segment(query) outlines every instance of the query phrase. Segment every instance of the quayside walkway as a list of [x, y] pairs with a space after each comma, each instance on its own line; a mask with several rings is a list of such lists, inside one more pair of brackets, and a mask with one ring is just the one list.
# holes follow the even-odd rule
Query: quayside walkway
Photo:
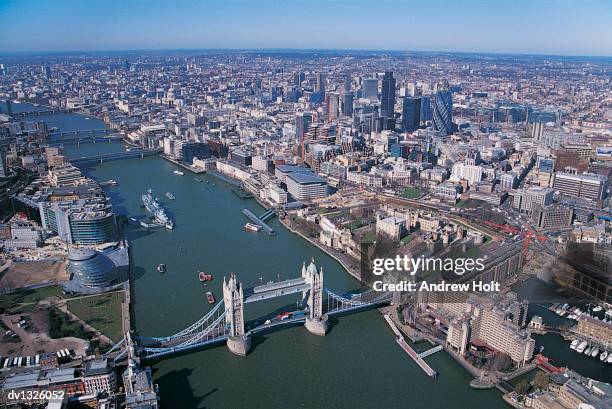
[[[415, 352], [405, 340], [403, 336], [397, 327], [388, 314], [384, 314], [383, 316], [386, 321], [389, 325], [396, 336], [396, 341], [401, 348], [408, 354], [427, 375], [433, 378], [437, 378], [438, 372], [432, 369], [424, 360], [420, 355]], [[426, 355], [440, 351], [436, 348], [432, 348], [432, 352]]]

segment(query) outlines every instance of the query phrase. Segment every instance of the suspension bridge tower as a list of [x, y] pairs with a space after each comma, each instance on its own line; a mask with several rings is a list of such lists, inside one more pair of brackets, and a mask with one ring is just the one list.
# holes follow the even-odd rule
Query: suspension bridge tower
[[245, 333], [244, 312], [244, 298], [242, 286], [237, 280], [235, 274], [231, 273], [227, 283], [224, 276], [223, 285], [223, 294], [226, 318], [226, 322], [229, 327], [229, 336], [227, 341], [227, 345], [231, 352], [238, 355], [244, 356], [249, 352], [251, 345], [250, 335]]
[[323, 272], [322, 267], [318, 270], [313, 259], [307, 267], [304, 262], [302, 269], [302, 276], [310, 286], [309, 290], [304, 291], [304, 298], [308, 292], [307, 306], [309, 310], [305, 322], [305, 326], [308, 331], [316, 335], [325, 336], [328, 329], [328, 316], [323, 314], [323, 294], [324, 290], [323, 281]]

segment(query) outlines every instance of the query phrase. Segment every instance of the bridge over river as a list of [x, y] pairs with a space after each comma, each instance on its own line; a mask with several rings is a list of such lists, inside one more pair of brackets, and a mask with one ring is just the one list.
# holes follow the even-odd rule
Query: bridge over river
[[[323, 286], [323, 271], [312, 262], [307, 266], [303, 265], [300, 277], [278, 282], [272, 282], [244, 290], [233, 273], [223, 284], [223, 300], [217, 304], [202, 318], [188, 327], [172, 335], [161, 337], [134, 337], [142, 359], [153, 359], [167, 356], [205, 346], [225, 342], [230, 350], [237, 355], [246, 355], [251, 347], [251, 335], [276, 327], [303, 324], [308, 331], [316, 335], [326, 335], [328, 328], [328, 317], [336, 314], [356, 312], [389, 303], [392, 297], [391, 293], [376, 292], [371, 290], [358, 294], [339, 295]], [[244, 308], [246, 304], [297, 293], [302, 293], [302, 301], [296, 310], [283, 313], [262, 323], [258, 320], [249, 322], [244, 321]]]
[[75, 164], [93, 162], [101, 163], [125, 159], [139, 158], [143, 158], [149, 156], [157, 155], [161, 153], [161, 149], [133, 149], [129, 151], [116, 152], [112, 153], [104, 153], [96, 155], [89, 156], [75, 157], [70, 159], [71, 164]]

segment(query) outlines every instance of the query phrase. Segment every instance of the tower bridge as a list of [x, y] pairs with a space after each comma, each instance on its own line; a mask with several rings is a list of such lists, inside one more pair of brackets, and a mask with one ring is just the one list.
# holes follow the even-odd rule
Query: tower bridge
[[[238, 355], [244, 356], [250, 351], [252, 335], [275, 327], [302, 324], [309, 332], [323, 337], [328, 331], [328, 317], [335, 314], [356, 312], [391, 302], [391, 293], [376, 292], [371, 290], [362, 293], [349, 295], [339, 295], [324, 287], [322, 268], [317, 268], [313, 261], [308, 266], [304, 263], [299, 277], [277, 282], [272, 282], [251, 288], [244, 289], [234, 273], [223, 280], [223, 300], [218, 303], [203, 317], [188, 327], [172, 335], [164, 337], [138, 337], [138, 347], [143, 359], [154, 359], [205, 346], [225, 342], [230, 351]], [[262, 323], [257, 321], [246, 322], [244, 318], [244, 309], [246, 304], [297, 293], [301, 294], [303, 308], [281, 314]]]

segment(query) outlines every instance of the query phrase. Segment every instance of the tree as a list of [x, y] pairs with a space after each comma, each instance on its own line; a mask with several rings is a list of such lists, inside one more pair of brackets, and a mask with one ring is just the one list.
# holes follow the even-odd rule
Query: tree
[[520, 395], [525, 395], [529, 392], [530, 386], [530, 385], [526, 380], [522, 380], [516, 385], [515, 390], [515, 392]]
[[491, 358], [490, 366], [490, 370], [495, 371], [506, 371], [512, 368], [512, 360], [509, 354], [501, 353]]
[[544, 372], [539, 371], [535, 376], [533, 380], [533, 384], [537, 389], [542, 390], [546, 390], [550, 381], [550, 379], [549, 375]]

